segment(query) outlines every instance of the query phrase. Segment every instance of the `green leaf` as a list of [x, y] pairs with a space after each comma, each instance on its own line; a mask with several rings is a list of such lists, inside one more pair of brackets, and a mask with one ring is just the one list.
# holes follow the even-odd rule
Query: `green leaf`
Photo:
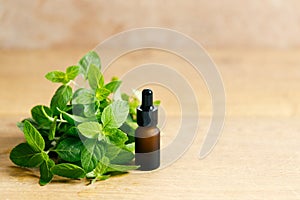
[[103, 154], [103, 150], [101, 146], [99, 145], [98, 144], [96, 139], [87, 139], [84, 143], [85, 148], [83, 148], [83, 150], [81, 154], [81, 162], [83, 169], [87, 172], [89, 172], [93, 170], [96, 166], [98, 162], [101, 158]]
[[24, 127], [23, 129], [26, 140], [30, 147], [36, 152], [41, 152], [43, 151], [45, 147], [45, 143], [43, 138], [39, 132], [37, 130], [30, 122], [26, 121], [24, 123]]
[[98, 161], [98, 159], [91, 153], [86, 149], [83, 149], [82, 153], [81, 154], [81, 159], [82, 167], [83, 167], [85, 171], [89, 172], [93, 170], [95, 168]]
[[101, 69], [101, 62], [99, 57], [97, 53], [93, 51], [90, 51], [79, 61], [80, 71], [84, 76], [86, 80], [88, 76], [87, 74], [89, 70], [90, 65], [92, 64]]
[[160, 100], [157, 100], [153, 102], [154, 107], [155, 106], [159, 106], [161, 102]]
[[111, 161], [112, 164], [126, 164], [133, 160], [134, 156], [134, 154], [130, 151], [126, 149], [122, 149], [118, 155], [113, 159]]
[[43, 128], [45, 127], [40, 127], [40, 125], [35, 122], [32, 118], [26, 118], [24, 119], [20, 122], [17, 123], [17, 127], [23, 132], [24, 127], [24, 123], [25, 121], [29, 121], [34, 127], [38, 129], [39, 128]]
[[129, 101], [130, 97], [128, 94], [124, 93], [122, 93], [121, 96], [122, 100], [127, 101]]
[[119, 147], [113, 144], [108, 143], [104, 143], [103, 145], [105, 154], [106, 157], [110, 159], [108, 160], [114, 160], [118, 155], [121, 151], [122, 149]]
[[119, 100], [120, 101], [116, 101], [109, 105], [104, 109], [102, 114], [101, 116], [101, 120], [103, 124], [104, 128], [119, 128], [125, 121], [127, 117], [129, 111], [128, 104], [127, 102]]
[[10, 154], [10, 158], [13, 163], [19, 166], [24, 167], [38, 167], [43, 161], [42, 153], [34, 151], [27, 143], [22, 143], [13, 148], [13, 149]]
[[78, 76], [80, 67], [78, 66], [71, 66], [67, 68], [66, 71], [66, 75], [68, 82], [71, 80], [73, 80]]
[[112, 93], [113, 93], [118, 89], [121, 84], [121, 81], [115, 80], [117, 81], [112, 81], [104, 86], [104, 87], [110, 91]]
[[111, 81], [118, 81], [120, 79], [118, 77], [114, 76], [111, 78]]
[[104, 180], [110, 177], [110, 175], [104, 175], [109, 164], [109, 159], [107, 157], [103, 156], [99, 161], [96, 166], [94, 170], [87, 174], [87, 178], [94, 178], [91, 183], [93, 183], [97, 180]]
[[96, 112], [97, 112], [95, 106], [95, 104], [86, 104], [82, 106], [84, 106], [84, 108], [83, 113], [85, 117], [89, 118], [93, 118], [91, 117], [95, 118]]
[[49, 80], [56, 83], [61, 83], [66, 84], [71, 80], [75, 79], [76, 77], [79, 73], [79, 66], [71, 66], [67, 68], [66, 73], [65, 73], [61, 71], [53, 71], [46, 74], [45, 77]]
[[[109, 159], [106, 157], [102, 157], [102, 158], [98, 163], [96, 167], [93, 171], [93, 173], [87, 175], [90, 177], [96, 177], [97, 180], [103, 180], [103, 176], [107, 176], [107, 175], [106, 174], [110, 172], [126, 172], [130, 170], [138, 169], [139, 167], [140, 166], [130, 165], [121, 165], [111, 164]], [[104, 179], [109, 178], [107, 177]]]
[[90, 171], [89, 173], [86, 173], [86, 178], [91, 179], [96, 177], [96, 174], [95, 176], [94, 171]]
[[53, 177], [53, 173], [51, 172], [51, 168], [56, 165], [55, 164], [54, 161], [49, 158], [47, 159], [45, 159], [40, 166], [40, 180], [39, 182], [41, 186], [43, 186], [50, 182], [51, 181]]
[[108, 168], [109, 162], [109, 158], [108, 158], [104, 156], [99, 161], [94, 171], [94, 172], [96, 176], [97, 177], [103, 175], [106, 171], [107, 166]]
[[59, 115], [59, 111], [56, 109], [58, 108], [63, 111], [65, 111], [67, 107], [68, 101], [69, 103], [72, 97], [72, 89], [71, 87], [66, 85], [62, 85], [62, 86], [58, 88], [58, 89], [55, 93], [51, 101], [50, 106], [50, 107], [52, 111], [55, 115]]
[[56, 130], [56, 126], [57, 116], [56, 117], [55, 115], [54, 120], [51, 125], [50, 128], [48, 138], [49, 140], [53, 140], [55, 137]]
[[103, 87], [104, 83], [104, 79], [102, 73], [101, 73], [99, 68], [96, 65], [92, 64], [91, 64], [88, 71], [88, 79], [90, 87], [94, 90], [97, 90], [95, 89]]
[[49, 128], [51, 125], [53, 121], [52, 115], [52, 111], [46, 106], [41, 105], [37, 105], [31, 109], [31, 113], [32, 117], [39, 125], [40, 126], [44, 128]]
[[105, 88], [97, 88], [96, 90], [95, 97], [100, 101], [102, 101], [107, 98], [110, 94], [111, 93], [110, 90], [109, 90]]
[[67, 135], [78, 137], [78, 132], [79, 132], [77, 128], [74, 126], [70, 127], [65, 133]]
[[99, 134], [102, 134], [102, 128], [101, 124], [100, 124], [97, 122], [86, 122], [79, 124], [77, 128], [78, 128], [78, 129], [82, 135], [88, 138], [97, 138]]
[[110, 175], [100, 175], [96, 177], [98, 181], [99, 180], [102, 181], [107, 179], [110, 178]]
[[85, 88], [81, 88], [77, 90], [76, 91], [73, 96], [72, 104], [91, 104], [95, 102], [95, 98], [94, 93], [90, 90]]
[[54, 71], [50, 72], [45, 75], [46, 79], [47, 79], [55, 83], [64, 83], [64, 84], [68, 82], [68, 80], [66, 78], [66, 74], [64, 72], [58, 71]]
[[109, 165], [106, 170], [106, 174], [108, 172], [112, 172], [116, 171], [121, 172], [126, 172], [130, 170], [134, 170], [139, 168], [141, 166], [131, 165], [123, 165], [109, 164]]
[[134, 152], [135, 150], [135, 144], [133, 141], [132, 143], [126, 144], [126, 150], [131, 151], [129, 152]]
[[105, 135], [108, 139], [109, 142], [118, 146], [123, 146], [124, 144], [128, 139], [128, 138], [126, 134], [127, 133], [125, 133], [119, 129], [115, 128], [111, 129], [105, 129]]
[[22, 122], [17, 122], [16, 124], [19, 129], [23, 132], [24, 123]]
[[108, 99], [104, 99], [104, 100], [100, 102], [98, 101], [96, 101], [96, 103], [97, 105], [98, 103], [97, 108], [101, 109], [97, 111], [100, 111], [102, 110], [103, 111], [105, 107], [107, 107], [110, 103], [111, 105], [112, 101]]
[[77, 138], [70, 137], [68, 138], [67, 138], [58, 143], [57, 147], [55, 150], [55, 151], [59, 156], [62, 159], [69, 162], [73, 162], [80, 161], [81, 159], [81, 152], [83, 148], [83, 144], [81, 140]]
[[134, 153], [133, 155], [134, 149], [134, 143], [129, 144], [120, 148], [120, 147], [113, 144], [107, 143], [105, 143], [103, 144], [105, 155], [109, 159], [112, 164], [126, 164], [130, 162], [134, 157]]
[[84, 178], [85, 176], [85, 171], [80, 167], [76, 165], [72, 164], [62, 163], [64, 164], [59, 164], [52, 167], [51, 170], [52, 173], [63, 177], [71, 178], [75, 179], [80, 178]]
[[137, 113], [136, 108], [142, 103], [137, 99], [139, 98], [133, 97], [132, 98], [129, 102], [129, 112], [133, 120], [136, 121], [136, 116], [137, 114], [136, 111]]
[[135, 131], [138, 126], [136, 122], [135, 122], [131, 119], [131, 115], [130, 117], [129, 115], [127, 119], [120, 128], [120, 130], [121, 130], [127, 134], [128, 138], [127, 144], [128, 143], [134, 142]]

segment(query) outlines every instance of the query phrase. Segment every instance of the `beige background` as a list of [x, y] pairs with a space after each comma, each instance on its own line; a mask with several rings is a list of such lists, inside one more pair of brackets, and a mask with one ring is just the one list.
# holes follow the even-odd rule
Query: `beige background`
[[152, 1], [146, 0], [133, 0], [129, 1], [119, 0], [108, 1], [104, 0], [26, 0], [0, 0], [0, 48], [42, 48], [67, 46], [71, 47], [82, 46], [92, 47], [113, 34], [127, 29], [148, 26], [155, 26], [171, 28], [187, 34], [194, 38], [206, 47], [222, 47], [226, 46], [243, 47], [275, 47], [281, 48], [298, 47], [300, 43], [300, 2], [296, 0], [228, 0], [224, 1], [218, 0], [214, 1], [202, 0], [156, 0]]

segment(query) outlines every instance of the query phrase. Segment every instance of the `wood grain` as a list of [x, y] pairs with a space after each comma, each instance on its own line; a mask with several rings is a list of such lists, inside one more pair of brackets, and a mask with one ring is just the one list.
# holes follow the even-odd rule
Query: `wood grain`
[[[210, 49], [209, 52], [218, 66], [223, 77], [227, 98], [227, 114], [225, 126], [221, 137], [215, 148], [209, 156], [202, 160], [198, 159], [200, 148], [210, 123], [210, 106], [205, 84], [201, 84], [197, 91], [203, 93], [203, 99], [199, 102], [201, 106], [200, 117], [201, 122], [197, 136], [188, 150], [183, 156], [169, 167], [149, 173], [131, 173], [116, 177], [88, 186], [85, 181], [71, 180], [56, 177], [52, 183], [44, 187], [38, 185], [38, 171], [24, 169], [14, 166], [8, 158], [10, 150], [20, 142], [24, 140], [21, 132], [16, 128], [15, 123], [21, 119], [29, 116], [31, 107], [37, 104], [48, 104], [52, 94], [58, 86], [50, 83], [42, 77], [46, 72], [56, 69], [62, 69], [66, 66], [74, 63], [88, 50], [84, 49], [60, 49], [39, 51], [0, 51], [0, 87], [1, 91], [0, 112], [0, 199], [138, 199], [260, 199], [300, 199], [300, 136], [299, 131], [300, 109], [299, 81], [300, 77], [299, 62], [300, 64], [299, 50], [292, 50], [280, 51], [261, 49], [246, 50], [234, 49]], [[165, 145], [169, 143], [178, 129], [176, 126], [178, 118], [176, 113], [172, 113], [168, 119], [162, 139]], [[147, 59], [154, 58], [161, 62], [165, 56], [167, 62], [179, 70], [178, 61], [173, 59], [172, 55], [160, 54], [156, 52], [143, 52]], [[143, 62], [142, 53], [129, 55], [116, 63], [126, 65]], [[106, 75], [122, 73], [118, 70], [113, 70]], [[132, 57], [142, 60], [133, 62]], [[191, 83], [197, 83], [191, 77]], [[162, 99], [167, 98], [161, 95]]]

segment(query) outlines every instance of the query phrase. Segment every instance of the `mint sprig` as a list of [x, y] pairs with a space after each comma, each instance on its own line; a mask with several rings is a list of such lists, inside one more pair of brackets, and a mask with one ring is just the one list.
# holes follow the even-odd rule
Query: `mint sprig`
[[[26, 142], [20, 144], [13, 148], [10, 154], [10, 158], [13, 163], [21, 167], [36, 168], [40, 168], [40, 185], [46, 185], [53, 179], [54, 175], [75, 179], [85, 178], [93, 182], [107, 179], [115, 174], [122, 173], [138, 168], [138, 166], [130, 165], [134, 157], [134, 141], [133, 134], [136, 127], [136, 108], [140, 103], [139, 96], [131, 96], [124, 94], [116, 100], [111, 98], [121, 85], [121, 81], [114, 77], [110, 82], [105, 83], [103, 74], [101, 72], [101, 64], [100, 59], [96, 52], [91, 51], [82, 58], [77, 65], [69, 66], [65, 72], [59, 71], [54, 71], [47, 73], [45, 77], [52, 82], [62, 84], [55, 92], [52, 98], [49, 106], [43, 105], [38, 105], [32, 108], [31, 113], [31, 117], [20, 122], [16, 125], [24, 132]], [[78, 88], [74, 91], [70, 85], [75, 83], [76, 76], [83, 76], [84, 80], [89, 84], [90, 88]]]
[[58, 71], [53, 71], [46, 74], [45, 77], [49, 80], [55, 83], [61, 83], [66, 84], [75, 79], [79, 73], [79, 66], [71, 66], [66, 69], [66, 72]]

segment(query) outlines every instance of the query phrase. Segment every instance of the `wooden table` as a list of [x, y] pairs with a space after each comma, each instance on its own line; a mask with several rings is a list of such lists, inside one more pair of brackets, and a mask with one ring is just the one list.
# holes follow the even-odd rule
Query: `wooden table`
[[[199, 101], [201, 120], [198, 134], [189, 150], [178, 160], [169, 167], [150, 173], [131, 173], [115, 177], [87, 186], [85, 181], [63, 179], [56, 177], [52, 183], [43, 187], [38, 185], [38, 171], [18, 168], [8, 158], [10, 150], [24, 139], [22, 133], [16, 128], [15, 123], [25, 117], [29, 117], [31, 107], [37, 104], [48, 104], [52, 94], [58, 85], [52, 84], [43, 78], [46, 72], [57, 69], [63, 69], [68, 65], [74, 64], [88, 49], [57, 49], [55, 50], [34, 50], [30, 51], [22, 50], [15, 51], [11, 50], [0, 51], [0, 87], [1, 91], [0, 112], [0, 199], [75, 199], [79, 198], [94, 199], [239, 199], [300, 199], [300, 59], [300, 50], [242, 49], [209, 49], [208, 51], [218, 66], [223, 77], [227, 99], [227, 112], [225, 126], [221, 137], [211, 154], [203, 160], [198, 159], [199, 151], [209, 125], [211, 112], [209, 104], [210, 99], [203, 83], [199, 90], [202, 97]], [[160, 58], [156, 53], [143, 53], [148, 58]], [[132, 64], [132, 60], [127, 58], [118, 62], [125, 65]], [[178, 65], [177, 61], [166, 57], [170, 64]], [[171, 127], [165, 134], [166, 139], [172, 131]], [[177, 113], [170, 113], [170, 121], [175, 117]], [[122, 69], [111, 73], [122, 73]], [[132, 59], [139, 60], [140, 56], [132, 55], [139, 59]]]

